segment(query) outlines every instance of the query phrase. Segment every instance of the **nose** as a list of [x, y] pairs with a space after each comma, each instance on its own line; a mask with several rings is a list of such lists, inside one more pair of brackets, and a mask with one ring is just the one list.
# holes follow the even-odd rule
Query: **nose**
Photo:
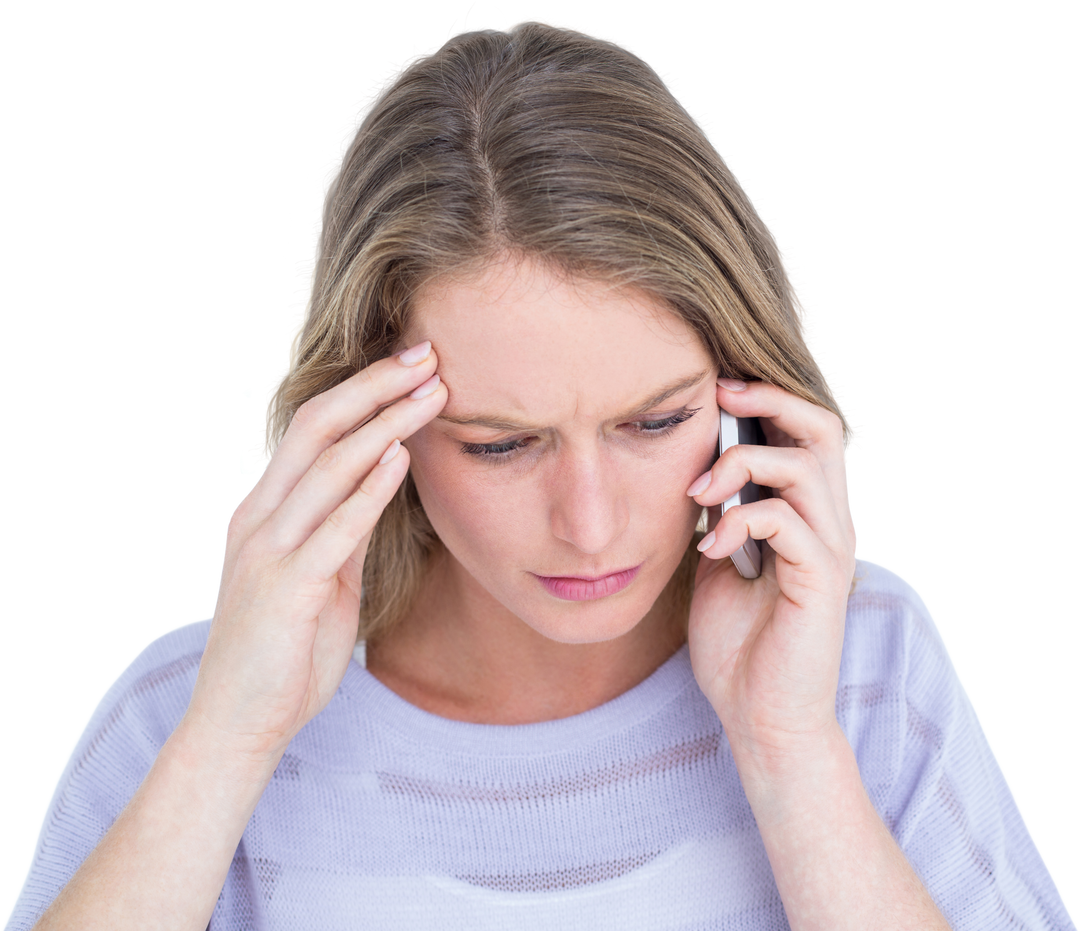
[[554, 465], [551, 486], [550, 520], [552, 532], [558, 538], [571, 544], [583, 553], [594, 555], [603, 552], [623, 533], [629, 522], [629, 504], [618, 482], [615, 468], [605, 468], [602, 455], [598, 453], [584, 454], [565, 452]]

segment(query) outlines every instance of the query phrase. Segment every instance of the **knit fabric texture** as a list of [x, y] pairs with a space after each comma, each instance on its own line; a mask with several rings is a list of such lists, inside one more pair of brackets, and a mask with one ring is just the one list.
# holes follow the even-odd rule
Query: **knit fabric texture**
[[[570, 718], [521, 726], [490, 726], [451, 721], [420, 711], [383, 686], [358, 662], [352, 662], [333, 700], [292, 742], [261, 799], [240, 843], [209, 926], [214, 931], [261, 929], [588, 929], [714, 929], [778, 931], [789, 927], [765, 851], [717, 715], [697, 687], [685, 646], [645, 681], [604, 706]], [[860, 562], [848, 610], [837, 709], [871, 799], [953, 929], [1068, 929], [1074, 927], [1032, 842], [924, 606], [902, 581], [875, 566]], [[29, 929], [122, 811], [187, 706], [210, 625], [206, 621], [177, 630], [149, 646], [112, 688], [95, 713], [56, 791], [28, 880], [7, 929]]]

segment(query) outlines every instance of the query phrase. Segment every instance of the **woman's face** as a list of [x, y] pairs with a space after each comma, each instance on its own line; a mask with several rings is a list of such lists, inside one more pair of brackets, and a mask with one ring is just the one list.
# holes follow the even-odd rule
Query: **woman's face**
[[715, 460], [719, 420], [713, 362], [690, 327], [647, 294], [553, 273], [538, 262], [528, 260], [495, 264], [478, 273], [435, 279], [416, 294], [408, 344], [430, 338], [450, 397], [441, 415], [405, 442], [412, 458], [411, 470], [425, 511], [447, 550], [454, 591], [463, 592], [473, 607], [513, 616], [548, 638], [573, 644], [606, 640], [628, 633], [649, 610], [679, 564], [701, 512], [685, 491]]

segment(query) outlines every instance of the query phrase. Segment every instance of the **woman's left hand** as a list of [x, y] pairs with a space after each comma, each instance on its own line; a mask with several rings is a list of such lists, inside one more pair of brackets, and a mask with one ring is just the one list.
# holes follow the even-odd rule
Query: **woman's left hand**
[[[832, 413], [769, 384], [720, 379], [717, 391], [718, 405], [737, 417], [759, 417], [769, 446], [740, 445], [727, 450], [710, 469], [708, 486], [693, 497], [710, 510], [710, 534], [704, 538], [689, 622], [690, 655], [697, 681], [722, 720], [738, 764], [750, 758], [767, 769], [797, 759], [836, 727], [835, 706], [847, 600], [853, 576], [855, 537], [847, 500], [841, 420]], [[749, 536], [764, 541], [761, 577], [744, 580], [728, 558]], [[773, 489], [773, 497], [730, 509], [719, 519], [719, 505], [749, 481]]]

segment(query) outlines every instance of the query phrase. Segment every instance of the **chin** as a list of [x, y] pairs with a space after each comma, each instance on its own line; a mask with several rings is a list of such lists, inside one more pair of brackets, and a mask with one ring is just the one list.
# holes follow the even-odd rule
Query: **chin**
[[620, 598], [616, 595], [590, 602], [557, 602], [552, 605], [530, 606], [534, 610], [525, 610], [518, 614], [519, 618], [532, 629], [548, 639], [564, 644], [584, 644], [610, 641], [630, 633], [648, 613], [655, 598], [645, 604], [642, 598]]
[[598, 625], [563, 624], [557, 623], [546, 624], [525, 622], [534, 630], [546, 638], [555, 642], [571, 645], [580, 645], [598, 643], [614, 640], [628, 633], [639, 623], [639, 619], [620, 624]]

